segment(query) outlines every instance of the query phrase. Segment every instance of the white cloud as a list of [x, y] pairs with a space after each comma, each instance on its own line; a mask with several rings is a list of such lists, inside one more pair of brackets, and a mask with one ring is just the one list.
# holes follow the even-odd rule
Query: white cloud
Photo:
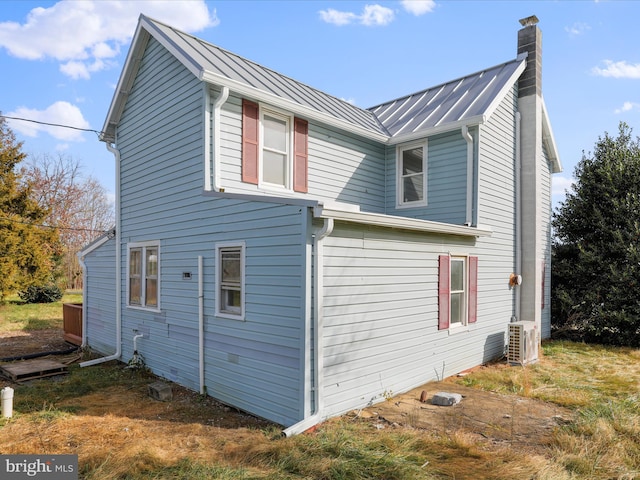
[[351, 23], [357, 19], [357, 15], [353, 13], [349, 12], [345, 12], [339, 11], [332, 9], [322, 10], [319, 13], [321, 18], [324, 22], [340, 26], [346, 25]]
[[424, 14], [429, 13], [435, 9], [436, 4], [434, 0], [402, 0], [401, 3], [404, 9], [408, 12], [414, 15], [419, 16]]
[[625, 61], [614, 62], [610, 60], [604, 60], [605, 68], [595, 67], [591, 71], [596, 75], [606, 77], [636, 79], [640, 79], [640, 64], [630, 64]]
[[24, 23], [10, 22], [0, 22], [0, 47], [4, 47], [14, 57], [31, 60], [40, 60], [50, 58], [61, 62], [60, 71], [73, 78], [89, 78], [91, 73], [110, 67], [115, 63], [107, 61], [118, 55], [122, 47], [128, 44], [135, 30], [138, 18], [141, 13], [189, 32], [195, 32], [219, 23], [215, 10], [210, 11], [203, 0], [149, 0], [145, 1], [107, 0], [88, 0], [82, 1], [62, 0], [47, 8], [40, 7], [32, 9]]
[[582, 22], [577, 22], [570, 26], [565, 27], [565, 31], [570, 35], [572, 36], [576, 36], [584, 34], [587, 31], [591, 29], [590, 25], [587, 24]]
[[624, 102], [623, 106], [620, 108], [615, 110], [615, 113], [618, 114], [634, 110], [639, 110], [640, 112], [640, 103], [626, 101], [628, 102]]
[[383, 26], [392, 22], [395, 16], [394, 11], [386, 7], [375, 4], [376, 5], [365, 5], [362, 13], [360, 14], [332, 9], [323, 10], [319, 11], [320, 17], [323, 21], [339, 26], [347, 25], [353, 23], [359, 23], [366, 26]]
[[65, 141], [84, 141], [82, 131], [42, 124], [44, 123], [70, 126], [74, 127], [87, 129], [90, 128], [89, 124], [84, 118], [80, 109], [76, 106], [64, 101], [57, 101], [44, 110], [29, 109], [25, 107], [21, 107], [14, 111], [6, 114], [9, 117], [23, 118], [43, 123], [38, 123], [9, 119], [11, 129], [21, 133], [26, 136], [31, 137], [37, 137], [39, 132], [45, 132], [57, 139]]
[[394, 20], [394, 13], [391, 9], [378, 5], [366, 5], [361, 18], [361, 24], [368, 26], [383, 26], [388, 24]]
[[559, 175], [552, 175], [552, 196], [560, 196], [564, 198], [566, 191], [572, 191], [575, 179], [571, 177], [567, 177]]

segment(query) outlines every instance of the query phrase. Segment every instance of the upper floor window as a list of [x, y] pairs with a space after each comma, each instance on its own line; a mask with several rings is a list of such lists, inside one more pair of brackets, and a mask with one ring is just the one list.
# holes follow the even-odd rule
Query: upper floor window
[[427, 152], [427, 147], [426, 143], [417, 144], [402, 146], [398, 147], [397, 156], [397, 206], [423, 206], [427, 204], [426, 180]]
[[306, 193], [308, 189], [308, 122], [268, 108], [264, 108], [256, 103], [243, 99], [242, 132], [242, 181], [259, 185], [268, 188], [274, 188]]
[[127, 303], [129, 306], [145, 308], [156, 310], [159, 308], [159, 246], [158, 242], [146, 242], [144, 243], [133, 243], [128, 245], [128, 296]]

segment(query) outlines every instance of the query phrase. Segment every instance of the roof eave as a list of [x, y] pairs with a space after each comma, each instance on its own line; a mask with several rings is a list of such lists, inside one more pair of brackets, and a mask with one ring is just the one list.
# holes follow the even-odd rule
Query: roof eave
[[314, 217], [319, 218], [330, 218], [334, 220], [367, 225], [406, 230], [417, 231], [428, 233], [452, 235], [471, 237], [487, 237], [492, 235], [492, 230], [478, 227], [474, 227], [437, 222], [412, 218], [365, 212], [338, 209], [321, 203], [314, 210]]
[[552, 167], [552, 173], [559, 173], [563, 171], [563, 168], [560, 160], [558, 151], [545, 104], [544, 99], [542, 99], [542, 128], [543, 142], [545, 142], [547, 149], [547, 154]]
[[268, 92], [263, 91], [247, 85], [238, 81], [228, 78], [209, 71], [203, 71], [201, 77], [202, 80], [215, 85], [228, 87], [231, 91], [258, 101], [262, 101], [268, 103], [273, 106], [287, 110], [311, 120], [315, 120], [360, 136], [383, 143], [387, 143], [390, 137], [388, 135], [364, 128], [322, 112]]
[[148, 24], [145, 17], [141, 15], [122, 71], [115, 90], [99, 139], [104, 142], [111, 143], [115, 142], [116, 136], [116, 128], [119, 123], [128, 96], [139, 67], [140, 62], [150, 36], [147, 28]]
[[478, 115], [457, 121], [445, 123], [437, 126], [391, 137], [387, 143], [390, 145], [396, 145], [426, 138], [426, 137], [461, 129], [465, 126], [467, 127], [484, 124], [487, 120], [486, 115]]

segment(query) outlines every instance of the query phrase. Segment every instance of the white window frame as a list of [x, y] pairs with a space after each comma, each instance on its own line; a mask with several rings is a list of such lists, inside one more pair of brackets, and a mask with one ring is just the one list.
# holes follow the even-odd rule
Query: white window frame
[[[469, 291], [469, 266], [468, 255], [450, 255], [449, 264], [449, 309], [450, 313], [449, 326], [449, 330], [455, 330], [459, 328], [465, 328], [470, 324], [468, 323], [469, 317], [468, 299]], [[454, 290], [452, 285], [453, 275], [453, 262], [461, 262], [462, 264], [463, 277], [462, 282], [463, 290]], [[452, 299], [454, 293], [462, 293], [462, 309], [461, 316], [462, 318], [460, 322], [453, 322], [452, 317], [453, 308], [452, 307]]]
[[[410, 208], [427, 206], [427, 187], [428, 143], [426, 139], [422, 141], [397, 146], [396, 155], [396, 193], [396, 208]], [[413, 201], [404, 201], [404, 178], [402, 173], [403, 161], [403, 152], [420, 147], [423, 149], [422, 164], [423, 188], [421, 200]]]
[[[215, 308], [216, 316], [241, 321], [245, 321], [245, 298], [246, 294], [245, 271], [246, 266], [245, 259], [246, 245], [244, 241], [238, 242], [220, 242], [215, 245], [216, 276], [215, 289]], [[237, 313], [224, 310], [223, 300], [221, 294], [223, 287], [222, 264], [221, 257], [222, 251], [239, 250], [240, 256], [240, 307]]]
[[[127, 304], [127, 308], [139, 309], [157, 312], [161, 311], [161, 250], [159, 241], [149, 241], [145, 242], [132, 242], [127, 245], [127, 277], [126, 282]], [[156, 305], [147, 305], [147, 287], [146, 283], [147, 277], [147, 257], [146, 253], [148, 248], [155, 248], [157, 252], [157, 263], [156, 286], [157, 294]], [[138, 249], [141, 251], [140, 296], [140, 303], [132, 304], [130, 296], [131, 292], [131, 287], [130, 283], [131, 277], [131, 251]]]
[[[267, 190], [284, 191], [288, 192], [293, 191], [294, 131], [294, 116], [285, 112], [271, 107], [266, 107], [261, 104], [259, 106], [259, 162], [258, 169], [259, 187]], [[286, 123], [286, 133], [287, 137], [286, 142], [287, 148], [285, 166], [285, 185], [276, 184], [265, 181], [263, 173], [264, 165], [264, 161], [263, 157], [265, 148], [264, 143], [265, 134], [264, 129], [264, 119], [265, 115], [278, 119]]]

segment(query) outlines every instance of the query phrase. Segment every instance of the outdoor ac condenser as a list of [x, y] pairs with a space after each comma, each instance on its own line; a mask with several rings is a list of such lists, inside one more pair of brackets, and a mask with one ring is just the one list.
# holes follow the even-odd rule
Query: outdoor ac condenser
[[539, 335], [535, 323], [531, 321], [510, 322], [509, 327], [508, 362], [514, 364], [524, 365], [538, 361], [538, 353]]

